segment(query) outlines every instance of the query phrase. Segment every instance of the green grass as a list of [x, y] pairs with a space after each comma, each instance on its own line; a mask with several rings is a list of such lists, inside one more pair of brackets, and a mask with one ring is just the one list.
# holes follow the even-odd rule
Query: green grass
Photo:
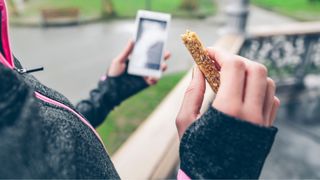
[[184, 76], [185, 72], [177, 73], [165, 76], [160, 80], [156, 86], [151, 87], [126, 101], [122, 103], [120, 107], [116, 108], [107, 118], [105, 122], [97, 129], [102, 138], [108, 150], [111, 154], [115, 152], [121, 145], [130, 135], [150, 114], [154, 110], [173, 87], [178, 83], [180, 79]]
[[[56, 8], [77, 7], [79, 8], [83, 16], [101, 16], [102, 6], [101, 0], [29, 0], [26, 4], [26, 10], [22, 16], [34, 16], [39, 15], [40, 9], [45, 8]], [[156, 11], [171, 13], [175, 16], [184, 17], [204, 17], [215, 13], [215, 7], [212, 0], [199, 0], [199, 7], [197, 11], [192, 12], [180, 9], [180, 5], [182, 0], [152, 0], [151, 6], [151, 10]], [[113, 0], [114, 8], [116, 12], [116, 17], [121, 18], [127, 18], [136, 16], [136, 11], [140, 9], [146, 9], [146, 0]]]
[[41, 9], [44, 8], [61, 8], [74, 7], [78, 7], [83, 15], [86, 16], [100, 15], [101, 11], [101, 0], [29, 0], [26, 4], [26, 10], [23, 16], [32, 16], [37, 15], [39, 14]]
[[[215, 7], [212, 0], [198, 0], [199, 2], [199, 9], [194, 12], [183, 10], [180, 7], [182, 0], [152, 0], [151, 6], [151, 10], [156, 11], [171, 13], [175, 16], [184, 17], [201, 17], [214, 14], [215, 10]], [[136, 15], [136, 11], [140, 9], [146, 9], [145, 2], [145, 0], [114, 0], [114, 5], [118, 16], [121, 17], [133, 17]]]
[[305, 21], [320, 20], [320, 1], [318, 0], [318, 2], [312, 3], [311, 4], [309, 0], [251, 0], [255, 5], [283, 14], [301, 21]]

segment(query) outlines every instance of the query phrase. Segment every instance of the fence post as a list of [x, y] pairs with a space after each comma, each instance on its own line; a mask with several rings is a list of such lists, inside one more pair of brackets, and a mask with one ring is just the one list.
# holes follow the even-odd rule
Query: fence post
[[250, 0], [228, 0], [227, 3], [225, 11], [226, 16], [227, 20], [225, 29], [224, 30], [225, 33], [234, 34], [245, 34], [246, 30], [247, 19], [249, 14], [249, 6]]

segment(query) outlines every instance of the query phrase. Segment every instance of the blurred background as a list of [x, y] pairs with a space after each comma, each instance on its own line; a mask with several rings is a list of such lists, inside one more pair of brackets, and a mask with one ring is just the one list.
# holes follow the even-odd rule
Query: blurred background
[[277, 82], [279, 87], [278, 94], [283, 102], [277, 123], [280, 130], [271, 154], [263, 170], [262, 178], [320, 178], [320, 90], [319, 66], [320, 62], [320, 0], [177, 0], [6, 0], [9, 7], [11, 28], [10, 33], [14, 54], [27, 69], [44, 65], [45, 71], [33, 74], [44, 84], [61, 92], [75, 103], [88, 96], [89, 91], [96, 86], [99, 78], [106, 73], [112, 59], [120, 53], [128, 40], [133, 37], [135, 27], [134, 20], [137, 10], [144, 9], [169, 13], [173, 15], [172, 23], [170, 28], [167, 49], [172, 52], [172, 59], [168, 62], [169, 68], [162, 80], [155, 86], [126, 101], [109, 116], [104, 124], [99, 127], [99, 132], [112, 155], [130, 135], [149, 115], [180, 80], [192, 66], [193, 62], [180, 40], [180, 35], [187, 29], [197, 32], [206, 46], [211, 46], [221, 37], [230, 34], [240, 35], [245, 39], [239, 51], [241, 55], [263, 63], [270, 68], [270, 74]]

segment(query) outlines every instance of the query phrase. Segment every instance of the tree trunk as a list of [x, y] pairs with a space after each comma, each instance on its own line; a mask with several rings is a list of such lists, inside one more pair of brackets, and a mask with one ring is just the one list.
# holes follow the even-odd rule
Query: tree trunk
[[199, 1], [198, 3], [199, 0], [183, 0], [181, 6], [182, 9], [188, 10], [192, 10], [192, 11], [197, 9], [199, 5]]
[[320, 2], [320, 0], [309, 0], [309, 2], [313, 4], [318, 3]]
[[145, 0], [146, 8], [147, 10], [151, 10], [152, 8], [152, 0]]
[[25, 2], [24, 0], [10, 0], [9, 2], [12, 7], [13, 11], [13, 14], [17, 16], [21, 15], [22, 14], [24, 10]]
[[116, 11], [115, 13], [113, 5], [112, 0], [102, 0], [102, 13], [103, 17], [109, 17], [114, 16], [116, 15]]

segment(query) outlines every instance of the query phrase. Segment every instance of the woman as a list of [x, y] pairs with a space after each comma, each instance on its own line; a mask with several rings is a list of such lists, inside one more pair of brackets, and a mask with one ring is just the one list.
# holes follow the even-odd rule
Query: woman
[[[155, 83], [155, 79], [132, 76], [126, 73], [127, 59], [133, 47], [133, 43], [129, 43], [124, 52], [114, 60], [107, 75], [99, 81], [97, 88], [91, 91], [89, 98], [74, 106], [61, 94], [43, 85], [31, 75], [21, 71], [22, 67], [19, 61], [13, 58], [9, 43], [7, 24], [7, 15], [4, 0], [0, 0], [1, 14], [0, 93], [0, 178], [61, 178], [120, 179], [101, 140], [94, 128], [101, 124], [109, 112], [127, 98]], [[205, 81], [200, 71], [196, 67], [190, 86], [187, 91], [177, 121], [178, 133], [181, 138], [180, 152], [181, 166], [179, 178], [258, 178], [265, 159], [270, 151], [276, 131], [272, 124], [280, 101], [274, 96], [275, 88], [273, 81], [267, 77], [266, 69], [261, 65], [237, 56], [229, 55], [210, 49], [210, 55], [217, 59], [221, 66], [221, 87], [212, 106], [202, 117], [199, 113], [205, 88]]]

